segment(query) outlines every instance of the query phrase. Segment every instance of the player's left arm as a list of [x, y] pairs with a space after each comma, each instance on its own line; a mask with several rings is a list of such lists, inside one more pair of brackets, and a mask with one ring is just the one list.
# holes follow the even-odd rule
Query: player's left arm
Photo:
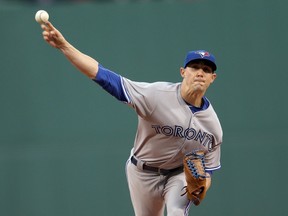
[[207, 175], [206, 182], [206, 186], [207, 190], [210, 188], [212, 181], [211, 177], [212, 179], [212, 177], [210, 173], [206, 172], [206, 177]]
[[208, 165], [205, 169], [207, 178], [206, 179], [206, 186], [207, 190], [209, 189], [212, 183], [212, 173], [213, 173], [221, 168], [220, 157], [221, 153], [220, 155], [221, 150], [220, 145], [218, 146], [210, 152], [205, 155], [205, 164]]

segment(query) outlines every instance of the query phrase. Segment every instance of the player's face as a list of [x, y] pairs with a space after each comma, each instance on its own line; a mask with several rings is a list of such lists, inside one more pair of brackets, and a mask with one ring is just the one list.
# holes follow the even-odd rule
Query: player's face
[[191, 93], [197, 91], [204, 93], [215, 79], [216, 78], [216, 74], [214, 72], [211, 67], [203, 62], [195, 62], [193, 63], [189, 63], [186, 68], [181, 68], [180, 73], [181, 71], [181, 75], [183, 78], [183, 83], [186, 87]]

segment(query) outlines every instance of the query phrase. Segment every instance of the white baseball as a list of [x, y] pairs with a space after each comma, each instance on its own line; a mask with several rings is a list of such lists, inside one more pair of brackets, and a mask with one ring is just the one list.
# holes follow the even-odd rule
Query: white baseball
[[35, 16], [35, 20], [39, 23], [41, 24], [47, 22], [49, 18], [49, 14], [44, 10], [40, 10], [36, 12]]

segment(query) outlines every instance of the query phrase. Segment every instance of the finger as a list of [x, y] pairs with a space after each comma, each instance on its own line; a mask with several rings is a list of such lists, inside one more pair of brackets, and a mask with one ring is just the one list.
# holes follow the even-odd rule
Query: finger
[[56, 28], [48, 21], [46, 22], [41, 24], [41, 28], [46, 31], [56, 30]]
[[49, 37], [49, 33], [47, 31], [43, 31], [42, 34], [43, 37], [47, 37], [48, 38]]
[[43, 31], [42, 33], [43, 37], [44, 37], [48, 38], [53, 36], [52, 32], [48, 31]]
[[48, 21], [45, 23], [48, 28], [52, 30], [56, 30], [56, 28], [54, 27], [50, 21]]
[[50, 31], [50, 37], [54, 39], [55, 40], [59, 40], [59, 34], [55, 31]]
[[47, 30], [47, 26], [45, 24], [41, 24], [41, 28], [44, 30]]
[[50, 41], [49, 37], [45, 36], [44, 35], [43, 39], [48, 42]]

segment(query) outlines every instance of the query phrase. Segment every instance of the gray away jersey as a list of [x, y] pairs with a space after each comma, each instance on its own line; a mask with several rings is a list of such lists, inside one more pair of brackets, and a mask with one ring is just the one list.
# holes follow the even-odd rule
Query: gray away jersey
[[138, 115], [138, 126], [134, 144], [134, 155], [138, 158], [146, 162], [148, 165], [165, 169], [171, 169], [182, 165], [182, 161], [185, 154], [195, 150], [204, 150], [205, 154], [206, 171], [212, 171], [220, 168], [220, 145], [222, 141], [223, 132], [218, 118], [211, 104], [207, 109], [193, 113], [180, 95], [180, 83], [157, 82], [155, 83], [135, 82], [122, 77], [122, 84], [128, 99], [128, 104], [134, 108]]

